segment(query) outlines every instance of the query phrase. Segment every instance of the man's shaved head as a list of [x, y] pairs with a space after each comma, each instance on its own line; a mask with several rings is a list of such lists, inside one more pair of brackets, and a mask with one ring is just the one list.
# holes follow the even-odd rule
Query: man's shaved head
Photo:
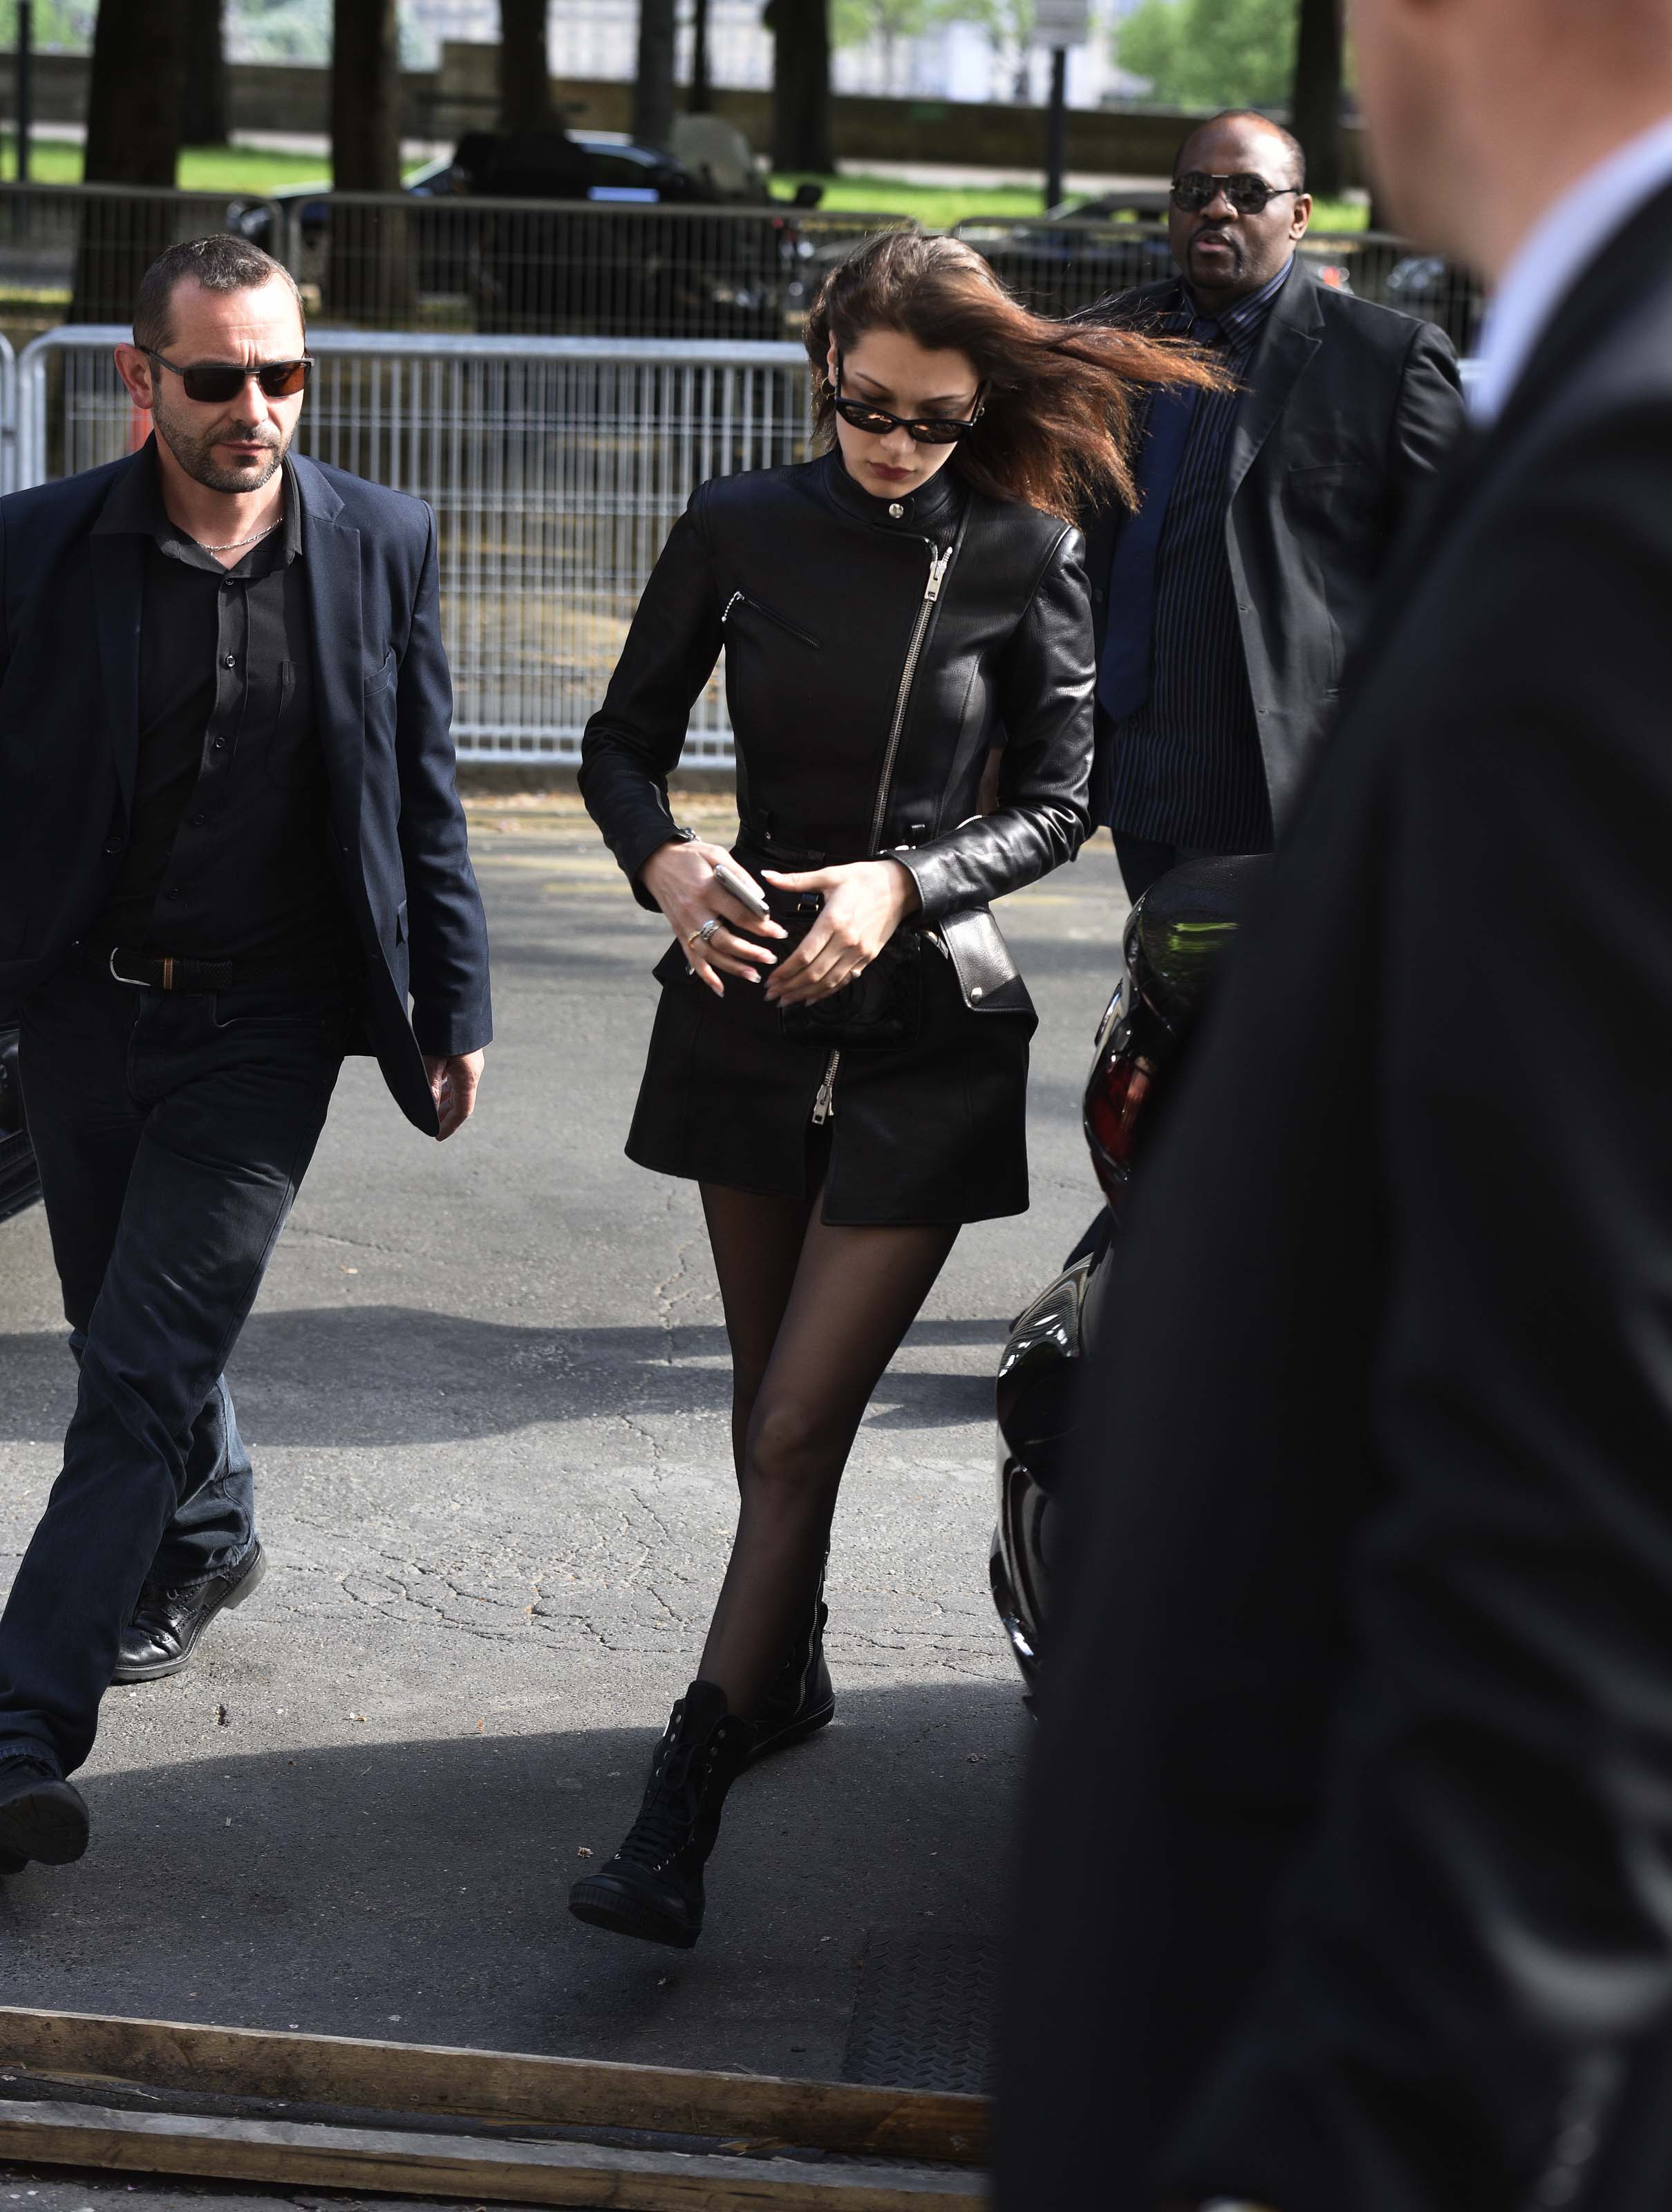
[[1301, 143], [1290, 131], [1256, 110], [1223, 110], [1194, 128], [1179, 146], [1172, 167], [1175, 176], [1188, 169], [1212, 169], [1217, 165], [1202, 155], [1202, 149], [1210, 139], [1223, 136], [1222, 125], [1246, 126], [1269, 137], [1281, 151], [1274, 156], [1276, 164], [1268, 178], [1270, 182], [1292, 185], [1304, 190], [1306, 179], [1306, 160]]
[[1496, 281], [1542, 213], [1575, 181], [1608, 154], [1672, 112], [1672, 0], [1349, 0], [1349, 15], [1371, 167], [1395, 226]]

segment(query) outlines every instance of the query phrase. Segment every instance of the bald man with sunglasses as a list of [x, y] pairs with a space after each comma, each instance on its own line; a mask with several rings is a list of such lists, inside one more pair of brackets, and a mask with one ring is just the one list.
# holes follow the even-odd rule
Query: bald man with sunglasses
[[1290, 133], [1258, 114], [1227, 113], [1202, 124], [1178, 149], [1169, 236], [1179, 276], [1104, 303], [1097, 315], [1155, 325], [1206, 346], [1233, 379], [1226, 392], [1163, 394], [1151, 407], [1138, 462], [1141, 502], [1135, 514], [1110, 506], [1085, 524], [1099, 665], [1092, 818], [1110, 827], [1130, 896], [1182, 860], [1268, 848], [1336, 706], [1341, 674], [1399, 529], [1450, 453], [1463, 422], [1458, 369], [1450, 342], [1437, 327], [1323, 285], [1297, 252], [1311, 216], [1301, 147]]
[[0, 501], [0, 1015], [17, 1010], [21, 1082], [81, 1384], [62, 1468], [0, 1617], [0, 1876], [80, 1857], [89, 1835], [87, 1807], [66, 1777], [87, 1759], [106, 1686], [179, 1673], [216, 1613], [247, 1598], [263, 1575], [250, 1468], [222, 1372], [318, 1139], [344, 1051], [371, 1050], [405, 1115], [430, 1138], [448, 1138], [471, 1113], [490, 1025], [485, 928], [454, 782], [450, 684], [440, 631], [435, 520], [421, 502], [292, 454], [310, 367], [295, 282], [247, 242], [220, 236], [172, 247], [146, 275], [117, 370], [155, 434], [123, 461]]

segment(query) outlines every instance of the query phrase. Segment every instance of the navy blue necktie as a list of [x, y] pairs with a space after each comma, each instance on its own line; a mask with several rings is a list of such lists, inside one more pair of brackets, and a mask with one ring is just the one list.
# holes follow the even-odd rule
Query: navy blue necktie
[[[1195, 387], [1171, 386], [1158, 390], [1149, 407], [1145, 439], [1135, 474], [1141, 504], [1122, 522], [1111, 564], [1108, 599], [1108, 622], [1097, 688], [1097, 700], [1113, 721], [1119, 722], [1145, 703], [1150, 692], [1157, 563], [1168, 507], [1195, 417], [1199, 394]], [[1221, 335], [1218, 322], [1198, 317], [1188, 324], [1188, 334], [1199, 344], [1212, 345]]]

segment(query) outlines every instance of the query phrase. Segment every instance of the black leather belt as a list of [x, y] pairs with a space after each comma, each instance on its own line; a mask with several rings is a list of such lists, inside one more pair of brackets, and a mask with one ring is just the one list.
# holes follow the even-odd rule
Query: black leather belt
[[181, 993], [218, 993], [252, 985], [318, 994], [338, 989], [350, 980], [337, 963], [327, 960], [312, 963], [255, 960], [210, 960], [141, 953], [128, 947], [85, 946], [88, 957], [116, 981], [137, 988]]

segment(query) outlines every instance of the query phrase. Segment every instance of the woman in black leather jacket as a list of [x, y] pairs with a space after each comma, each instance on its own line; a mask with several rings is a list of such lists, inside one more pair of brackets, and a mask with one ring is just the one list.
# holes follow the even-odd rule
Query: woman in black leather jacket
[[[932, 1286], [963, 1223], [1025, 1209], [1024, 1087], [1034, 1012], [988, 904], [1072, 858], [1086, 833], [1093, 688], [1091, 623], [1079, 535], [1067, 519], [1090, 492], [1130, 491], [1124, 448], [1139, 386], [1213, 374], [1164, 340], [1029, 315], [970, 249], [952, 240], [889, 234], [860, 246], [830, 274], [807, 325], [824, 453], [806, 465], [714, 479], [698, 489], [659, 559], [583, 752], [582, 793], [641, 903], [662, 910], [675, 938], [657, 970], [663, 993], [627, 1152], [642, 1165], [699, 1181], [733, 1357], [733, 1443], [742, 1502], [737, 1538], [696, 1679], [672, 1714], [638, 1820], [616, 1856], [571, 1891], [577, 1916], [623, 1932], [689, 1948], [702, 1925], [702, 1875], [727, 1785], [745, 1763], [822, 1727], [835, 1705], [823, 1652], [822, 1570], [841, 1473], [871, 1393]], [[763, 920], [714, 878], [727, 855], [675, 826], [666, 783], [721, 647], [737, 755], [740, 836], [733, 858], [770, 901]], [[1004, 779], [995, 811], [977, 812], [988, 744], [1002, 728]]]

